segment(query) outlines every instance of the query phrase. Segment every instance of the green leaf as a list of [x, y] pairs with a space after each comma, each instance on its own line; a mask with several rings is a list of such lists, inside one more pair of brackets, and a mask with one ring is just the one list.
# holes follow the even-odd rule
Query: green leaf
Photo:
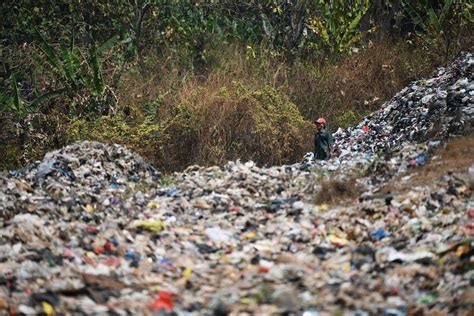
[[425, 23], [423, 19], [414, 7], [411, 5], [410, 0], [404, 0], [402, 3], [403, 7], [404, 7], [407, 13], [416, 25], [420, 27], [424, 30], [426, 31], [426, 27]]
[[105, 90], [105, 84], [102, 75], [101, 67], [99, 61], [99, 59], [97, 51], [94, 46], [90, 53], [91, 64], [91, 68], [93, 73], [93, 85], [94, 91], [92, 92], [98, 96], [102, 96]]
[[445, 23], [451, 9], [453, 5], [453, 0], [445, 0], [445, 3], [440, 13], [439, 18], [439, 22], [443, 24]]
[[74, 47], [72, 51], [70, 52], [69, 57], [71, 61], [72, 66], [75, 72], [76, 80], [78, 86], [83, 86], [85, 81], [84, 76], [84, 71], [82, 71], [81, 66], [81, 59], [82, 57], [84, 61], [83, 55], [81, 51], [78, 47]]
[[268, 18], [264, 13], [262, 16], [262, 18], [263, 28], [265, 32], [268, 37], [272, 37], [273, 33], [273, 29], [271, 24]]
[[65, 77], [65, 72], [61, 64], [61, 62], [54, 50], [48, 43], [41, 33], [37, 28], [34, 28], [36, 37], [39, 41], [39, 46], [41, 50], [45, 55], [50, 63], [53, 67], [61, 76]]
[[428, 10], [429, 24], [434, 27], [437, 31], [440, 31], [441, 27], [441, 25], [437, 15], [435, 11], [431, 6]]
[[104, 43], [97, 48], [96, 51], [96, 52], [98, 56], [102, 56], [114, 46], [119, 42], [119, 37], [117, 34], [109, 39]]
[[44, 94], [34, 99], [30, 106], [33, 109], [35, 109], [43, 103], [51, 100], [58, 97], [63, 96], [66, 92], [68, 90], [64, 89], [58, 89], [60, 90], [55, 90]]
[[342, 35], [341, 43], [343, 46], [347, 46], [347, 45], [350, 41], [350, 37], [357, 27], [363, 15], [363, 13], [361, 12], [353, 19], [344, 33], [343, 37]]
[[37, 72], [36, 67], [33, 67], [32, 72], [32, 81], [33, 83], [35, 97], [39, 95], [38, 87]]
[[63, 62], [62, 61], [65, 76], [67, 80], [71, 85], [74, 90], [77, 90], [80, 84], [77, 80], [76, 75], [76, 73], [78, 70], [72, 58], [72, 54], [71, 50], [63, 49], [61, 53], [62, 58]]
[[14, 92], [13, 103], [14, 109], [17, 115], [22, 115], [25, 113], [25, 109], [23, 101], [21, 99], [17, 86], [16, 76], [13, 73], [12, 78], [12, 87]]

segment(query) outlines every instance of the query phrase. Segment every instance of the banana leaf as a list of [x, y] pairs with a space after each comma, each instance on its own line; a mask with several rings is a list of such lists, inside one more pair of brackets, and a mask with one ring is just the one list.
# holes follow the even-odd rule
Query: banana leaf
[[60, 89], [49, 92], [42, 95], [34, 99], [30, 105], [31, 109], [35, 109], [45, 102], [49, 101], [55, 98], [65, 95], [67, 90], [64, 88], [62, 89]]
[[345, 31], [343, 36], [342, 37], [340, 43], [342, 46], [342, 48], [346, 48], [348, 44], [352, 42], [350, 37], [356, 29], [360, 22], [360, 21], [365, 13], [366, 12], [360, 12], [351, 22]]
[[16, 114], [21, 116], [21, 115], [25, 114], [25, 109], [24, 102], [23, 102], [19, 93], [17, 85], [16, 77], [13, 73], [12, 78], [12, 88], [14, 93], [13, 100], [13, 109], [16, 113]]
[[56, 72], [58, 72], [63, 78], [67, 78], [65, 71], [63, 67], [60, 59], [55, 52], [55, 51], [48, 43], [41, 33], [36, 27], [35, 30], [35, 34], [39, 42], [39, 46], [41, 50], [45, 55], [47, 59]]
[[105, 83], [102, 74], [101, 66], [99, 61], [99, 57], [96, 49], [94, 48], [93, 48], [90, 53], [90, 62], [93, 78], [93, 93], [98, 96], [102, 96], [105, 90]]
[[119, 37], [120, 36], [116, 35], [112, 37], [105, 42], [96, 49], [96, 54], [100, 57], [101, 57], [108, 51], [113, 47], [119, 42]]

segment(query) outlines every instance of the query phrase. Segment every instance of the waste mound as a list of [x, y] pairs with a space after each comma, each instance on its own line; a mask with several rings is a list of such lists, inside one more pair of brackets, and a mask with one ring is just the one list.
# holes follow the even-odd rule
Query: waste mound
[[427, 161], [433, 149], [443, 144], [447, 138], [469, 134], [474, 130], [474, 57], [472, 53], [463, 53], [458, 59], [447, 67], [439, 69], [431, 79], [415, 81], [398, 93], [389, 101], [383, 104], [381, 109], [365, 117], [358, 125], [344, 129], [339, 129], [334, 135], [336, 147], [340, 153], [330, 162], [315, 162], [309, 153], [303, 162], [302, 167], [322, 166], [330, 170], [337, 170], [347, 173], [348, 169], [353, 170], [370, 168], [375, 182], [385, 181], [397, 174], [403, 173], [412, 166], [423, 164]]
[[[11, 198], [7, 201], [7, 197], [3, 196], [3, 205], [16, 213], [35, 208], [45, 211], [54, 211], [60, 209], [64, 212], [79, 214], [83, 209], [95, 203], [108, 204], [110, 200], [104, 200], [102, 194], [108, 190], [113, 190], [125, 187], [139, 182], [151, 184], [156, 182], [161, 174], [152, 166], [146, 162], [138, 155], [119, 145], [108, 145], [92, 141], [82, 141], [67, 146], [61, 149], [47, 153], [42, 161], [38, 161], [18, 171], [11, 171], [10, 176], [15, 179], [16, 185], [26, 190], [28, 194], [21, 199]], [[31, 204], [28, 202], [30, 197], [40, 194], [42, 198]], [[9, 184], [12, 189], [14, 184]]]
[[140, 156], [125, 148], [119, 145], [108, 145], [93, 141], [82, 141], [67, 146], [61, 149], [47, 153], [42, 161], [31, 165], [21, 172], [26, 180], [32, 180], [34, 177], [34, 182], [41, 186], [46, 186], [53, 181], [68, 181], [84, 188], [90, 187], [92, 177], [98, 185], [106, 186], [110, 184], [118, 184], [130, 181], [136, 182], [140, 179], [155, 181], [159, 176], [159, 172], [152, 166], [143, 160]]
[[372, 154], [392, 152], [401, 149], [408, 143], [418, 143], [430, 140], [442, 139], [474, 131], [474, 57], [471, 53], [466, 53], [448, 67], [439, 69], [435, 76], [427, 80], [416, 81], [398, 93], [389, 101], [384, 104], [381, 109], [364, 118], [357, 126], [343, 130], [339, 130], [335, 135], [337, 145], [345, 151], [362, 152]]
[[[466, 53], [452, 65], [439, 71], [434, 78], [412, 84], [355, 127], [334, 133], [342, 155], [326, 162], [314, 161], [309, 154], [301, 163], [263, 168], [251, 162], [230, 162], [223, 166], [207, 167], [191, 166], [183, 172], [164, 177], [137, 155], [118, 145], [107, 145], [95, 142], [78, 142], [47, 154], [44, 159], [0, 179], [0, 314], [159, 315], [173, 314], [184, 315], [327, 315], [333, 314], [368, 315], [472, 315], [474, 306], [473, 273], [474, 199], [474, 166], [457, 173], [449, 173], [428, 185], [412, 187], [408, 191], [384, 193], [380, 187], [396, 174], [429, 162], [431, 149], [441, 145], [449, 137], [471, 131], [473, 119], [472, 54]], [[353, 188], [338, 185], [353, 178], [361, 194], [357, 198], [330, 205], [319, 202], [321, 194], [336, 195]], [[338, 180], [331, 191], [323, 184]]]

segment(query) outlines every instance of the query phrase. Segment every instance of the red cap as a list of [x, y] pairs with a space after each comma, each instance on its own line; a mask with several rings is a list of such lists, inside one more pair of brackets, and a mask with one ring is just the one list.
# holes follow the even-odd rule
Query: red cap
[[327, 124], [326, 119], [325, 119], [321, 117], [322, 118], [319, 118], [312, 123], [314, 123], [326, 125]]

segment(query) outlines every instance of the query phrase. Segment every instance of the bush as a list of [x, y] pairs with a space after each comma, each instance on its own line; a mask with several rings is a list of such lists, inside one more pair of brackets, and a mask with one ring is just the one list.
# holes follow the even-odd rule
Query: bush
[[337, 114], [335, 119], [334, 126], [336, 126], [342, 128], [347, 128], [356, 124], [359, 122], [362, 116], [351, 109], [346, 109], [348, 110], [342, 110], [338, 116]]
[[157, 159], [164, 168], [174, 169], [195, 163], [205, 165], [222, 163], [239, 158], [245, 160], [253, 160], [260, 164], [277, 164], [287, 162], [291, 162], [300, 158], [307, 148], [311, 127], [300, 114], [296, 106], [286, 97], [267, 85], [257, 88], [251, 87], [246, 83], [239, 81], [230, 81], [223, 87], [202, 86], [191, 83], [182, 89], [187, 93], [182, 93], [176, 102], [177, 106], [165, 106], [158, 116], [163, 122], [164, 129], [158, 142], [160, 150]]
[[139, 119], [127, 120], [123, 113], [113, 116], [104, 116], [92, 123], [82, 119], [72, 120], [68, 134], [68, 142], [83, 139], [91, 139], [109, 143], [120, 143], [134, 149], [165, 170], [179, 170], [191, 164], [211, 165], [224, 163], [234, 159], [253, 160], [260, 164], [277, 164], [293, 162], [301, 157], [310, 145], [312, 126], [302, 118], [296, 106], [286, 97], [270, 86], [252, 87], [246, 82], [229, 80], [224, 86], [215, 86], [211, 84], [198, 84], [194, 81], [182, 87], [181, 91], [170, 98], [162, 100], [163, 104], [159, 107], [155, 120], [145, 117], [141, 123]]
[[10, 169], [14, 169], [21, 165], [21, 157], [22, 153], [21, 148], [22, 147], [16, 146], [13, 144], [0, 144], [0, 154], [2, 158], [1, 163], [0, 170], [5, 169], [9, 170]]

